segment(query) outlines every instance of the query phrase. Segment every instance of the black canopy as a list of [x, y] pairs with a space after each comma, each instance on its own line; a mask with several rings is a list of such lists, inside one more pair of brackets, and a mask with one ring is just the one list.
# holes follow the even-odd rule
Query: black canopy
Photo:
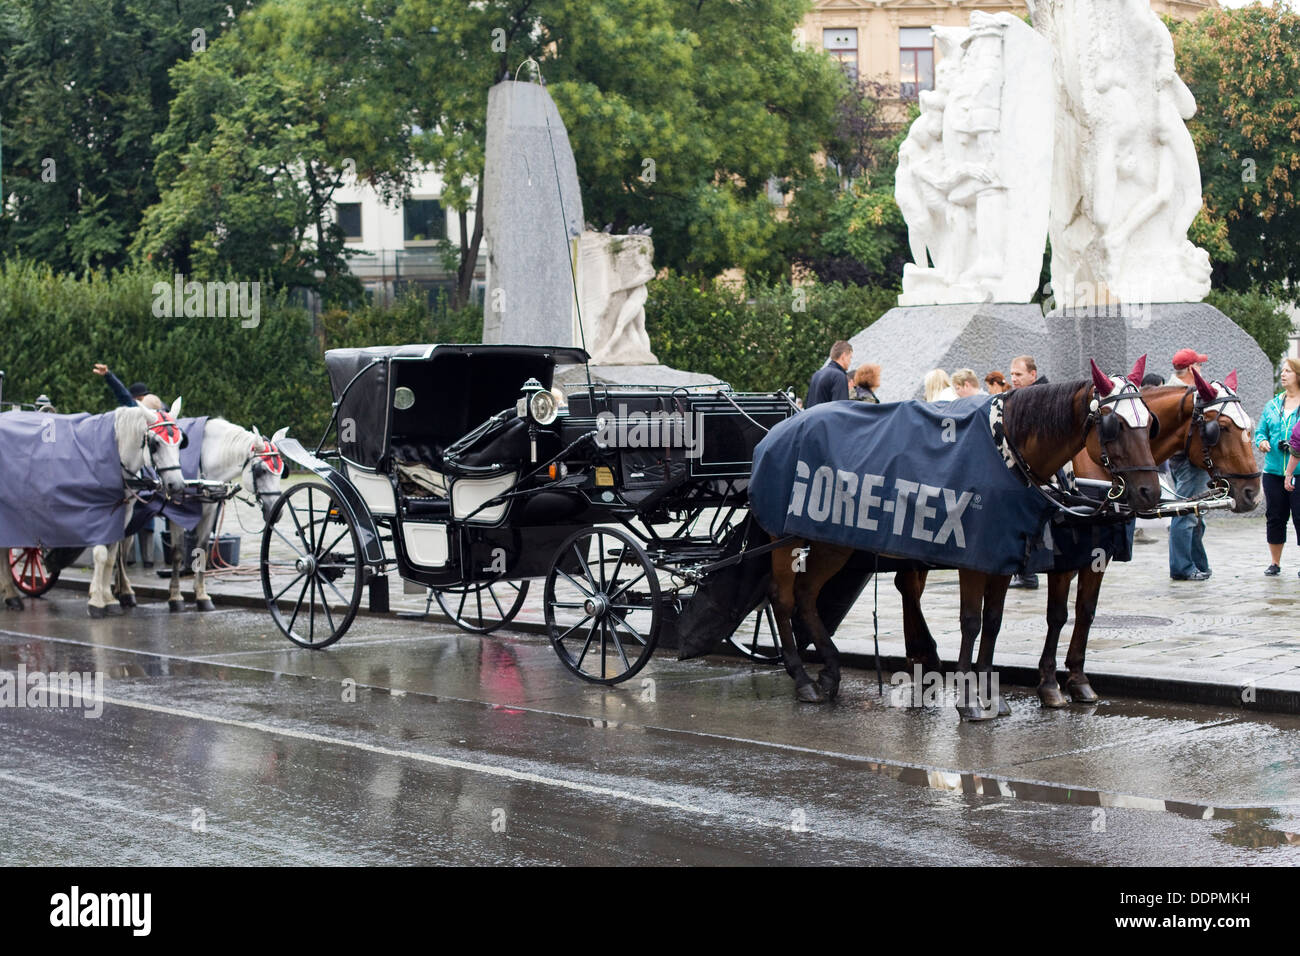
[[[377, 468], [386, 455], [393, 436], [440, 445], [456, 440], [491, 416], [513, 405], [525, 380], [535, 377], [545, 388], [551, 387], [555, 364], [583, 364], [589, 357], [581, 348], [513, 345], [438, 345], [428, 344], [328, 350], [324, 357], [338, 414], [339, 448], [345, 459], [367, 468]], [[393, 392], [402, 386], [412, 389], [416, 402], [407, 410], [393, 408]]]

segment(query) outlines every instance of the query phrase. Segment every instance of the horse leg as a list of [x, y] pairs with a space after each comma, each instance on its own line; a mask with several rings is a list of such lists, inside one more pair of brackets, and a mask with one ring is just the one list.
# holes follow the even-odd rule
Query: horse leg
[[772, 574], [769, 586], [769, 598], [781, 641], [783, 662], [787, 672], [795, 682], [796, 697], [803, 702], [821, 702], [825, 699], [819, 687], [807, 673], [803, 665], [793, 633], [792, 622], [795, 604], [796, 561], [793, 552], [801, 546], [797, 544], [789, 548], [774, 549], [772, 553]]
[[1096, 704], [1100, 699], [1091, 687], [1083, 668], [1088, 637], [1095, 614], [1104, 571], [1087, 568], [1080, 572], [1076, 600], [1075, 623], [1066, 659], [1068, 674], [1066, 688], [1073, 703]]
[[980, 631], [982, 619], [982, 610], [988, 574], [964, 569], [960, 571], [960, 606], [959, 617], [961, 633], [961, 643], [955, 678], [957, 694], [957, 710], [963, 720], [980, 721], [992, 719], [996, 712], [986, 712], [980, 705], [977, 694], [972, 702], [972, 696], [975, 690], [975, 676], [971, 667], [975, 641]]
[[1010, 716], [1011, 710], [998, 689], [997, 675], [993, 670], [994, 650], [1002, 621], [1006, 594], [1011, 578], [1003, 575], [989, 575], [984, 594], [983, 629], [980, 641], [979, 657], [976, 670], [982, 679], [987, 698], [988, 708], [999, 716]]
[[93, 566], [88, 598], [88, 615], [93, 618], [102, 618], [106, 616], [106, 608], [112, 599], [110, 585], [112, 570], [117, 561], [118, 545], [115, 543], [111, 545], [96, 545], [93, 549]]
[[12, 610], [23, 610], [24, 606], [21, 595], [14, 580], [8, 564], [8, 552], [6, 548], [3, 552], [4, 561], [0, 571], [0, 597], [3, 597], [5, 607]]
[[204, 505], [199, 525], [195, 528], [196, 547], [201, 553], [202, 557], [195, 560], [195, 582], [194, 591], [197, 611], [203, 612], [215, 610], [215, 606], [207, 594], [205, 580], [207, 562], [209, 554], [209, 547], [216, 515], [216, 505]]
[[817, 600], [824, 586], [845, 564], [853, 553], [851, 548], [819, 543], [812, 548], [808, 557], [805, 572], [795, 574], [794, 591], [796, 613], [822, 656], [823, 668], [818, 677], [817, 684], [830, 701], [837, 696], [841, 678], [839, 654], [817, 610]]
[[125, 548], [119, 546], [117, 559], [115, 563], [114, 578], [114, 589], [119, 604], [124, 610], [137, 606], [136, 599], [126, 571], [125, 558]]
[[1039, 665], [1040, 680], [1037, 690], [1042, 706], [1046, 708], [1061, 708], [1067, 706], [1067, 701], [1059, 686], [1056, 675], [1057, 667], [1057, 651], [1060, 633], [1068, 617], [1068, 605], [1070, 586], [1075, 572], [1066, 571], [1048, 573], [1047, 633]]
[[918, 663], [925, 672], [941, 673], [943, 668], [937, 649], [937, 644], [930, 631], [923, 615], [920, 602], [929, 572], [921, 570], [906, 570], [895, 573], [895, 587], [899, 591], [902, 601], [903, 628], [908, 669], [913, 672]]
[[181, 574], [184, 558], [184, 531], [175, 521], [169, 521], [168, 526], [170, 545], [165, 556], [165, 561], [171, 565], [171, 575], [169, 585], [168, 605], [169, 613], [177, 613], [183, 611], [184, 607], [181, 584]]

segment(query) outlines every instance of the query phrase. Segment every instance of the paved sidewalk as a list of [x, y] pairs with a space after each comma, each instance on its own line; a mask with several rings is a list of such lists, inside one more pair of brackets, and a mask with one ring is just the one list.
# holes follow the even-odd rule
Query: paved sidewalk
[[[1210, 514], [1205, 542], [1214, 576], [1206, 582], [1177, 582], [1168, 578], [1167, 533], [1162, 527], [1146, 528], [1136, 544], [1133, 562], [1114, 564], [1104, 582], [1088, 648], [1087, 670], [1099, 692], [1230, 704], [1253, 703], [1262, 709], [1300, 712], [1300, 600], [1300, 548], [1287, 544], [1281, 576], [1268, 579], [1262, 573], [1268, 562], [1262, 514], [1244, 517]], [[995, 660], [1006, 683], [1034, 683], [1045, 630], [1046, 580], [1042, 575], [1038, 591], [1010, 590]], [[954, 661], [959, 646], [957, 573], [931, 573], [922, 605], [945, 660]], [[262, 597], [256, 570], [258, 538], [246, 534], [241, 547], [242, 566], [236, 573], [211, 577], [209, 589], [214, 599], [261, 605]], [[869, 586], [836, 635], [837, 643], [858, 666], [871, 666], [873, 587]], [[890, 574], [879, 581], [880, 649], [889, 667], [904, 656], [900, 603]], [[542, 624], [541, 582], [535, 582], [516, 622], [521, 630], [539, 630]], [[423, 611], [425, 594], [404, 595], [402, 583], [395, 575], [389, 580], [392, 611]], [[133, 581], [146, 598], [168, 583], [135, 569]], [[1058, 667], [1063, 667], [1073, 621], [1064, 627], [1058, 649]], [[85, 572], [70, 568], [64, 575], [73, 586], [87, 578]], [[258, 529], [261, 520], [251, 512], [244, 517], [244, 528]], [[225, 531], [238, 530], [232, 520]], [[353, 627], [365, 627], [364, 617]]]

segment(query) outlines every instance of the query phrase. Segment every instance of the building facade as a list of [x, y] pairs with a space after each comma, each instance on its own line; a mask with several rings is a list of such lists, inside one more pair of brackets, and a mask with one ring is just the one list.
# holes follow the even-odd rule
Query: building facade
[[[337, 221], [345, 233], [347, 247], [357, 254], [349, 260], [349, 267], [376, 303], [389, 303], [402, 294], [414, 290], [427, 295], [431, 303], [440, 293], [450, 298], [456, 282], [456, 265], [462, 240], [458, 215], [442, 203], [443, 179], [436, 171], [417, 174], [407, 195], [397, 205], [386, 204], [374, 189], [365, 184], [345, 183], [334, 194]], [[481, 302], [486, 265], [486, 242], [480, 244], [472, 298]], [[476, 219], [472, 208], [467, 217], [467, 229], [472, 237]]]
[[[1024, 0], [830, 0], [813, 0], [812, 8], [802, 23], [800, 41], [841, 61], [850, 74], [863, 80], [881, 82], [902, 101], [915, 99], [920, 91], [933, 88], [936, 54], [930, 26], [968, 26], [971, 12], [980, 10], [991, 13], [1008, 12], [1018, 16], [1027, 16], [1028, 10]], [[1151, 0], [1151, 6], [1157, 13], [1179, 19], [1189, 19], [1206, 10], [1218, 8], [1218, 0]]]

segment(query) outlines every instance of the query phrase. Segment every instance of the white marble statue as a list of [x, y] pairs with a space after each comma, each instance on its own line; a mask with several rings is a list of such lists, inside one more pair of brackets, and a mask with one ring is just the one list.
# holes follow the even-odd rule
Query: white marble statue
[[645, 324], [645, 305], [647, 298], [647, 284], [654, 276], [652, 239], [647, 235], [612, 235], [601, 232], [585, 231], [578, 240], [578, 280], [581, 320], [587, 349], [595, 365], [654, 365], [659, 362], [653, 353]]
[[1069, 308], [1116, 303], [1199, 302], [1210, 289], [1209, 254], [1187, 240], [1187, 231], [1201, 206], [1201, 183], [1195, 148], [1184, 122], [1195, 113], [1195, 100], [1175, 72], [1172, 40], [1167, 29], [1145, 0], [1028, 0], [1034, 26], [1057, 50], [1055, 83], [1058, 123], [1050, 218], [1052, 290], [1057, 306]]
[[1014, 15], [974, 12], [969, 27], [933, 27], [940, 56], [934, 90], [920, 93], [920, 112], [900, 150], [895, 195], [909, 229], [909, 242], [915, 263], [905, 266], [900, 306], [989, 301], [1028, 302], [1037, 289], [1047, 225], [1052, 166], [1054, 102], [1042, 92], [1051, 85], [1052, 52], [1049, 44]]

